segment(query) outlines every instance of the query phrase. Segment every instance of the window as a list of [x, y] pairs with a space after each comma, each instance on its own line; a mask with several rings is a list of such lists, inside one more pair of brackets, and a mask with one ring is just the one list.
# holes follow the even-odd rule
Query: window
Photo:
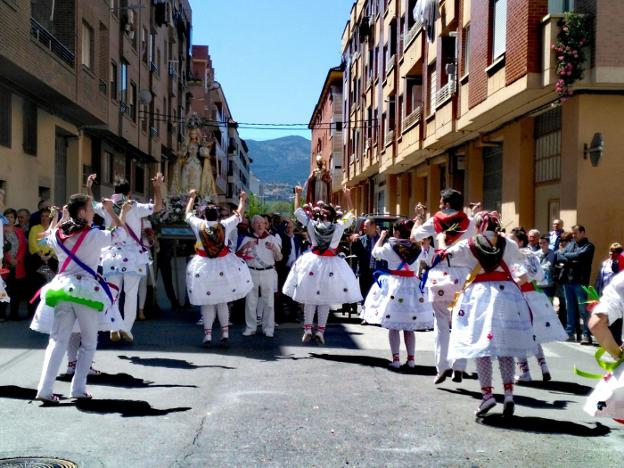
[[23, 104], [23, 151], [28, 154], [36, 156], [37, 152], [37, 108], [35, 104], [29, 101], [25, 100]]
[[470, 46], [470, 27], [471, 26], [467, 25], [463, 32], [463, 45], [462, 43], [463, 49], [462, 53], [463, 59], [463, 63], [462, 74], [465, 75], [469, 73], [470, 65], [470, 57], [471, 53]]
[[428, 94], [427, 98], [428, 108], [428, 115], [432, 115], [435, 111], [436, 105], [437, 81], [436, 62], [429, 66], [428, 75]]
[[406, 76], [406, 110], [405, 114], [408, 115], [415, 111], [417, 107], [422, 106], [422, 76]]
[[114, 154], [112, 168], [113, 184], [116, 177], [118, 179], [121, 178], [128, 179], [126, 172], [126, 156], [123, 154]]
[[451, 80], [455, 80], [455, 74], [456, 38], [448, 36], [440, 37], [441, 51], [441, 68], [440, 85], [443, 86], [447, 84]]
[[129, 111], [130, 118], [134, 121], [136, 120], [136, 114], [137, 92], [137, 87], [135, 83], [131, 81], [130, 86], [130, 90], [129, 88], [130, 93], [128, 101]]
[[0, 145], [8, 147], [11, 147], [12, 117], [12, 112], [11, 93], [6, 90], [0, 88]]
[[487, 210], [494, 210], [501, 211], [502, 201], [502, 174], [503, 154], [502, 145], [494, 147], [487, 147], [483, 149], [483, 208]]
[[560, 180], [561, 174], [561, 108], [559, 107], [541, 114], [535, 118], [534, 134], [535, 142], [535, 184], [541, 183], [556, 182]]
[[119, 99], [122, 104], [127, 107], [128, 102], [128, 63], [122, 58], [121, 65], [120, 93]]
[[493, 0], [493, 13], [492, 17], [493, 21], [492, 26], [492, 62], [493, 62], [505, 53], [506, 47], [507, 0]]
[[94, 46], [94, 34], [93, 30], [89, 24], [83, 21], [82, 32], [82, 63], [87, 69], [93, 70]]
[[148, 34], [147, 29], [143, 27], [141, 31], [141, 57], [143, 62], [147, 63], [148, 57]]
[[110, 77], [111, 99], [115, 101], [118, 99], [118, 68], [116, 62], [111, 62]]
[[574, 10], [574, 0], [548, 0], [548, 14], [554, 14], [566, 12]]
[[145, 190], [145, 171], [143, 165], [137, 162], [134, 169], [134, 191], [142, 194]]

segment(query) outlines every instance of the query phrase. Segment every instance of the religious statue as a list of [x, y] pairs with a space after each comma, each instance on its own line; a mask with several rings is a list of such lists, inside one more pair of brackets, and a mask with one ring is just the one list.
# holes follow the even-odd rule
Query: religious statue
[[[201, 134], [202, 121], [200, 117], [194, 112], [189, 119], [187, 126], [188, 132], [185, 145], [183, 146], [182, 153], [178, 155], [178, 160], [174, 169], [171, 186], [171, 192], [179, 194], [184, 194], [193, 189], [198, 190], [201, 197], [210, 198], [216, 196], [216, 185], [210, 159], [209, 141]], [[203, 166], [200, 158], [204, 160]]]
[[308, 178], [306, 183], [307, 187], [306, 203], [311, 203], [313, 204], [320, 201], [330, 202], [332, 177], [329, 171], [324, 167], [324, 163], [322, 158], [319, 154], [316, 158], [316, 167]]

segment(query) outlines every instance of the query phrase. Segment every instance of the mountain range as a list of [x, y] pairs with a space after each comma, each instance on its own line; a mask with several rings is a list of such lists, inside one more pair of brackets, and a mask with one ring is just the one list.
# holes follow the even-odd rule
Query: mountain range
[[262, 141], [252, 140], [246, 140], [249, 150], [249, 155], [252, 160], [251, 170], [261, 182], [267, 184], [282, 183], [294, 185], [305, 183], [310, 171], [310, 140], [299, 136], [288, 136], [275, 139]]

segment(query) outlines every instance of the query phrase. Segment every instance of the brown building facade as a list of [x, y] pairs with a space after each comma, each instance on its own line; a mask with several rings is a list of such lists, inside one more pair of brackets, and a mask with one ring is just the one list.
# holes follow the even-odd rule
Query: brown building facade
[[[59, 205], [71, 194], [81, 190], [90, 171], [98, 173], [100, 184], [95, 187], [96, 196], [111, 193], [115, 177], [127, 177], [137, 198], [150, 198], [149, 178], [158, 170], [168, 171], [167, 161], [176, 154], [182, 141], [183, 125], [179, 125], [187, 113], [187, 79], [189, 70], [191, 10], [187, 0], [168, 0], [160, 3], [146, 2], [140, 9], [127, 0], [38, 0], [0, 2], [0, 126], [4, 134], [0, 146], [0, 179], [7, 192], [7, 205], [34, 208], [39, 198], [49, 198]], [[25, 174], [29, 183], [22, 184]]]
[[340, 203], [342, 198], [338, 193], [342, 190], [343, 174], [344, 142], [342, 129], [343, 121], [343, 97], [342, 93], [343, 79], [343, 73], [341, 67], [334, 67], [329, 70], [324, 83], [317, 103], [308, 126], [311, 130], [311, 148], [310, 171], [316, 169], [316, 159], [320, 156], [324, 165], [330, 172], [332, 176], [332, 202]]
[[[413, 13], [418, 1], [362, 0], [355, 2], [343, 35], [345, 136], [344, 182], [352, 188], [359, 212], [385, 211], [410, 216], [415, 202], [424, 202], [432, 213], [437, 209], [440, 189], [451, 186], [465, 192], [467, 201], [482, 201], [485, 208], [501, 210], [504, 225], [534, 227], [547, 231], [553, 218], [561, 217], [569, 229], [575, 222], [585, 225], [599, 252], [596, 262], [611, 242], [624, 239], [624, 228], [613, 220], [624, 214], [623, 205], [599, 189], [605, 184], [616, 186], [615, 180], [624, 168], [616, 149], [624, 142], [616, 122], [621, 121], [624, 96], [624, 61], [618, 52], [624, 45], [624, 38], [612, 20], [624, 14], [624, 3], [614, 0], [588, 1], [520, 0], [436, 0], [436, 20], [431, 25]], [[595, 36], [586, 49], [585, 77], [574, 84], [574, 95], [560, 105], [555, 92], [556, 64], [552, 47], [560, 28], [558, 24], [565, 10], [573, 10], [588, 17]], [[594, 166], [584, 149], [599, 132], [603, 142], [600, 161]]]

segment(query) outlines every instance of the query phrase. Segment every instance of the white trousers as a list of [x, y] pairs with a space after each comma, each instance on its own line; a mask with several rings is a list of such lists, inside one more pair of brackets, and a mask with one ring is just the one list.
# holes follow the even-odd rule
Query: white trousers
[[99, 323], [98, 312], [86, 306], [62, 301], [55, 309], [55, 315], [48, 345], [46, 349], [41, 377], [37, 389], [37, 395], [43, 397], [50, 397], [53, 393], [53, 386], [65, 353], [76, 320], [78, 320], [81, 330], [80, 345], [75, 373], [71, 383], [70, 396], [80, 396], [86, 393], [86, 380], [97, 346], [97, 338]]
[[250, 269], [251, 276], [253, 281], [253, 287], [246, 297], [245, 315], [246, 321], [246, 327], [248, 331], [256, 331], [257, 327], [257, 309], [259, 301], [260, 296], [264, 305], [263, 310], [262, 327], [264, 334], [273, 334], [275, 326], [274, 296], [276, 280], [276, 273], [275, 269], [259, 271]]
[[125, 298], [123, 314], [123, 323], [120, 329], [130, 333], [136, 319], [137, 313], [138, 290], [141, 276], [124, 274], [125, 275], [114, 275], [107, 278], [108, 281], [118, 287], [121, 294], [122, 288], [125, 293]]
[[434, 356], [438, 373], [451, 369], [464, 372], [466, 368], [466, 359], [458, 359], [453, 362], [449, 361], [448, 356], [450, 336], [451, 313], [448, 308], [449, 303], [444, 301], [434, 301], [433, 304], [435, 322], [434, 323]]
[[144, 310], [147, 295], [148, 277], [147, 275], [140, 277], [140, 280], [138, 290], [138, 306], [139, 310]]
[[218, 317], [222, 332], [221, 336], [225, 338], [229, 337], [229, 310], [226, 302], [214, 305], [201, 305], [201, 311], [203, 320], [204, 334], [207, 335], [212, 335], [213, 324], [216, 316]]

